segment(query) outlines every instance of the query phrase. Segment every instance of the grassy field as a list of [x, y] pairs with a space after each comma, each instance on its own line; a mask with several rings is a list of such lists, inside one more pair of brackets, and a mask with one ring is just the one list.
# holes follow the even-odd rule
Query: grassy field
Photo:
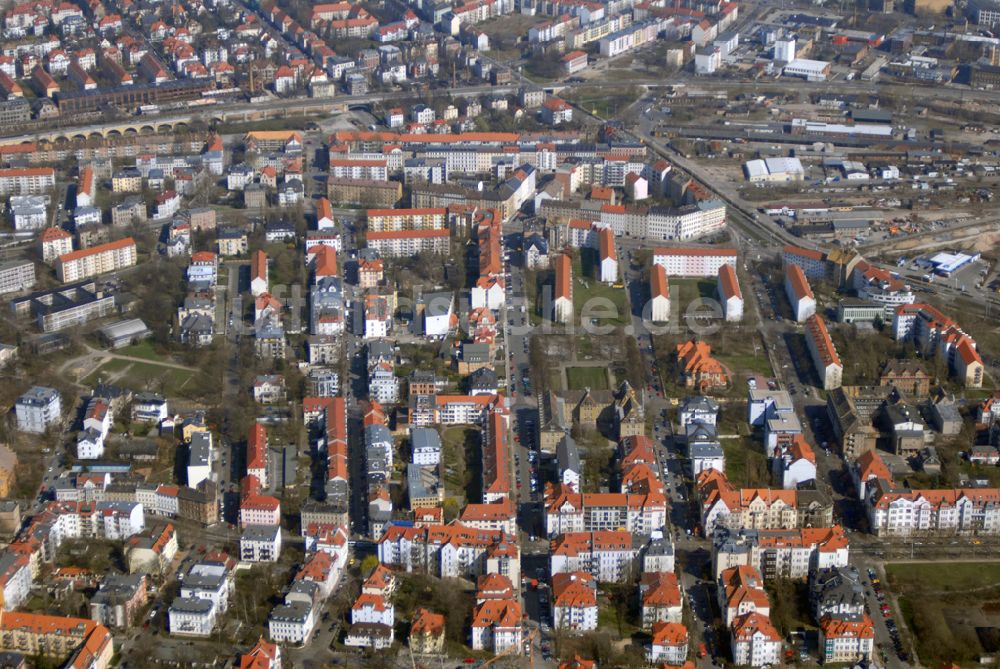
[[567, 382], [570, 390], [581, 390], [585, 388], [589, 388], [593, 390], [603, 390], [609, 388], [607, 368], [598, 367], [571, 367], [566, 369]]
[[115, 353], [125, 356], [142, 358], [147, 360], [156, 361], [162, 361], [163, 357], [154, 350], [153, 344], [150, 340], [146, 340], [139, 343], [119, 349]]
[[564, 96], [566, 100], [599, 117], [605, 119], [615, 117], [638, 99], [642, 94], [642, 89], [636, 86], [619, 86], [602, 84], [602, 85], [576, 87]]
[[725, 469], [728, 479], [739, 487], [766, 487], [771, 483], [765, 454], [752, 444], [749, 438], [719, 440], [725, 454]]
[[472, 475], [466, 459], [466, 443], [469, 430], [463, 426], [455, 426], [445, 429], [442, 433], [442, 462], [443, 468], [442, 477], [445, 487], [445, 498], [454, 498], [463, 506], [467, 498], [467, 491], [471, 481]]
[[583, 319], [594, 319], [601, 325], [626, 325], [630, 320], [625, 292], [623, 288], [618, 288], [596, 281], [592, 272], [585, 272], [585, 267], [579, 256], [575, 256], [573, 264], [573, 300], [577, 323]]
[[83, 383], [93, 385], [99, 380], [110, 381], [136, 391], [153, 390], [169, 395], [183, 394], [183, 390], [193, 377], [196, 372], [161, 365], [151, 362], [145, 363], [119, 359], [112, 359], [100, 366], [84, 379]]
[[931, 666], [945, 661], [973, 667], [981, 654], [998, 652], [996, 628], [1000, 627], [1000, 563], [950, 562], [946, 563], [892, 563], [885, 565], [890, 590], [898, 595], [899, 611], [912, 635], [921, 664]]

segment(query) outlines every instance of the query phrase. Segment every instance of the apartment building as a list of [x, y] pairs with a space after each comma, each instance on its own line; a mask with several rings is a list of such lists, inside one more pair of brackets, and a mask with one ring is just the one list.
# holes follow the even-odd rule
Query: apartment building
[[55, 169], [50, 167], [35, 167], [31, 168], [10, 168], [0, 169], [0, 196], [42, 194], [55, 186]]
[[31, 613], [9, 611], [0, 616], [0, 648], [30, 656], [41, 656], [57, 664], [67, 663], [74, 667], [86, 667], [90, 669], [106, 669], [111, 666], [114, 651], [112, 634], [106, 626], [92, 620]]
[[34, 286], [36, 282], [35, 267], [32, 261], [13, 260], [0, 263], [0, 294], [24, 291]]
[[744, 308], [744, 301], [737, 278], [734, 266], [729, 264], [724, 264], [719, 268], [718, 277], [717, 296], [722, 306], [723, 317], [728, 322], [737, 322], [742, 320]]
[[552, 604], [554, 629], [571, 632], [586, 632], [597, 629], [597, 604], [596, 591], [597, 585], [592, 575], [586, 572], [556, 573], [552, 578]]
[[795, 322], [803, 322], [816, 313], [816, 300], [804, 270], [797, 264], [786, 265], [784, 286], [786, 295], [791, 307]]
[[837, 389], [842, 384], [843, 365], [828, 330], [824, 318], [818, 314], [814, 314], [805, 320], [805, 334], [806, 344], [815, 368], [825, 390]]
[[759, 488], [735, 488], [729, 481], [725, 474], [713, 469], [707, 469], [698, 476], [696, 486], [703, 513], [703, 526], [707, 534], [711, 534], [717, 526], [733, 529], [791, 529], [813, 526], [826, 527], [832, 525], [832, 502], [820, 491]]
[[720, 527], [713, 535], [713, 575], [718, 580], [725, 570], [744, 565], [752, 566], [766, 579], [780, 578], [805, 579], [813, 571], [847, 566], [849, 558], [849, 542], [842, 526], [812, 527], [793, 530], [730, 530]]
[[652, 321], [662, 323], [669, 321], [670, 315], [670, 306], [669, 283], [666, 275], [666, 271], [663, 265], [654, 264], [650, 271], [650, 293], [651, 297], [650, 301], [651, 307], [649, 316]]
[[845, 620], [828, 617], [819, 620], [819, 649], [824, 663], [849, 663], [872, 659], [874, 654], [875, 634], [873, 622], [867, 614], [860, 620]]
[[916, 297], [910, 286], [901, 279], [897, 279], [888, 271], [870, 264], [865, 261], [861, 261], [855, 265], [849, 276], [850, 285], [857, 293], [858, 298], [869, 303], [882, 305], [887, 319], [891, 316], [897, 306], [915, 303]]
[[410, 572], [417, 571], [426, 571], [442, 578], [459, 577], [472, 577], [490, 573], [498, 573], [516, 582], [520, 582], [520, 552], [514, 537], [497, 530], [485, 530], [459, 525], [433, 525], [422, 527], [408, 527], [389, 525], [379, 541], [378, 553], [380, 561], [384, 564]]
[[731, 636], [731, 650], [734, 664], [740, 666], [762, 667], [780, 664], [781, 660], [782, 638], [768, 617], [757, 613], [750, 613], [739, 617], [734, 620], [730, 630]]
[[130, 236], [123, 239], [71, 252], [57, 258], [55, 265], [57, 276], [64, 284], [74, 282], [104, 273], [116, 271], [136, 265], [136, 243]]
[[59, 423], [61, 419], [61, 396], [55, 388], [35, 386], [19, 397], [15, 404], [15, 412], [18, 430], [24, 432], [40, 434], [45, 432], [48, 427]]
[[913, 341], [925, 356], [938, 355], [943, 356], [946, 361], [950, 372], [968, 387], [981, 387], [985, 369], [974, 339], [963, 331], [958, 324], [931, 305], [924, 303], [916, 303], [908, 305], [901, 305], [896, 308], [893, 319], [893, 338], [902, 341]]
[[572, 322], [574, 317], [573, 290], [572, 261], [568, 254], [564, 253], [556, 255], [553, 261], [554, 270], [553, 319], [556, 323], [568, 324]]
[[902, 537], [928, 535], [977, 535], [990, 536], [1000, 533], [1000, 488], [912, 489], [897, 487], [893, 480], [878, 479], [871, 483], [871, 490], [865, 502], [870, 527], [873, 534], [886, 537]]
[[558, 535], [551, 542], [551, 574], [568, 573], [583, 571], [590, 574], [599, 582], [621, 582], [631, 577], [635, 569], [638, 550], [634, 542], [632, 534], [624, 530], [611, 530], [590, 532], [572, 532]]
[[653, 253], [653, 264], [663, 266], [667, 276], [704, 277], [718, 276], [720, 270], [723, 265], [731, 265], [735, 267], [737, 260], [737, 251], [733, 249], [699, 248], [656, 248]]
[[417, 230], [387, 231], [372, 231], [367, 234], [366, 239], [368, 247], [376, 250], [382, 258], [413, 256], [422, 253], [428, 253], [442, 255], [448, 252], [450, 244], [450, 232], [446, 229], [419, 229]]
[[369, 232], [431, 230], [447, 229], [447, 208], [425, 208], [417, 209], [411, 208], [409, 209], [367, 209], [367, 226]]

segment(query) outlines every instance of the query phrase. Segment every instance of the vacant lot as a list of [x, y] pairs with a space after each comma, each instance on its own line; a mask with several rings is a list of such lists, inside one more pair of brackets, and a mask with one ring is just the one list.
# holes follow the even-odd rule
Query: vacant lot
[[563, 95], [566, 100], [580, 107], [589, 113], [605, 119], [615, 117], [642, 96], [642, 88], [635, 86], [618, 86], [603, 84], [591, 86], [580, 86]]
[[624, 287], [616, 288], [597, 280], [593, 261], [597, 254], [590, 254], [581, 260], [580, 255], [574, 255], [573, 268], [573, 298], [576, 320], [585, 324], [594, 319], [600, 325], [624, 325], [630, 321]]
[[971, 665], [983, 652], [995, 652], [994, 642], [1000, 623], [1000, 563], [943, 563], [908, 563], [886, 564], [886, 571], [890, 590], [898, 595], [900, 613], [905, 619], [916, 645], [915, 649], [923, 665], [930, 666], [945, 661]]
[[113, 359], [101, 365], [82, 382], [88, 385], [94, 385], [98, 380], [115, 383], [135, 391], [154, 391], [169, 395], [185, 395], [185, 387], [192, 381], [195, 371], [166, 366], [150, 362], [146, 363], [120, 359]]
[[608, 377], [608, 369], [601, 367], [571, 367], [566, 369], [566, 372], [569, 389], [574, 390], [581, 390], [585, 388], [589, 388], [593, 390], [603, 390], [609, 388]]

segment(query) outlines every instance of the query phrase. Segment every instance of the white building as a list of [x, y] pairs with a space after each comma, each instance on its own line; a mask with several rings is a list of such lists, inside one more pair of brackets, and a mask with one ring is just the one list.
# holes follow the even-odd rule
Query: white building
[[805, 59], [795, 59], [787, 64], [784, 68], [782, 72], [784, 76], [792, 76], [804, 78], [809, 81], [825, 81], [829, 75], [831, 67], [829, 62]]
[[650, 316], [651, 320], [655, 322], [665, 322], [669, 321], [670, 315], [670, 308], [669, 285], [664, 266], [659, 264], [654, 264], [651, 269], [650, 280], [651, 307]]
[[708, 277], [717, 276], [721, 267], [726, 264], [735, 266], [737, 261], [737, 251], [733, 249], [701, 248], [656, 248], [653, 254], [653, 265], [663, 265], [666, 276], [695, 276]]
[[558, 630], [573, 632], [583, 632], [595, 630], [597, 626], [597, 617], [598, 611], [596, 595], [596, 583], [591, 575], [585, 572], [555, 574], [552, 578], [553, 627]]
[[717, 294], [722, 306], [724, 318], [727, 322], [737, 322], [743, 319], [744, 302], [734, 267], [733, 265], [725, 264], [719, 268]]
[[757, 613], [749, 613], [738, 617], [734, 620], [731, 629], [731, 650], [734, 664], [740, 666], [762, 667], [766, 665], [778, 665], [781, 661], [781, 651], [782, 643], [780, 634], [776, 630], [768, 617]]
[[410, 433], [411, 463], [423, 466], [434, 466], [440, 463], [442, 446], [440, 436], [435, 428], [423, 427], [412, 427]]
[[54, 388], [35, 386], [19, 397], [15, 404], [15, 412], [19, 431], [33, 433], [44, 433], [49, 426], [57, 424], [61, 419], [61, 398], [58, 392]]
[[293, 601], [275, 607], [268, 616], [268, 633], [272, 642], [277, 643], [296, 645], [302, 645], [309, 639], [315, 626], [314, 606], [302, 601]]
[[208, 637], [213, 633], [217, 620], [218, 610], [211, 600], [194, 597], [182, 597], [173, 600], [168, 611], [168, 621], [170, 634], [179, 636]]
[[647, 660], [650, 664], [676, 666], [683, 666], [687, 659], [689, 640], [687, 629], [681, 623], [669, 622], [658, 622], [652, 626], [652, 639], [647, 654]]
[[240, 537], [240, 562], [277, 562], [281, 552], [281, 525], [247, 525]]
[[803, 322], [816, 313], [816, 301], [806, 276], [802, 269], [797, 264], [791, 264], [786, 267], [784, 284], [786, 295], [790, 303], [795, 322]]
[[602, 228], [598, 233], [599, 246], [598, 247], [598, 255], [600, 271], [600, 281], [604, 283], [614, 283], [618, 281], [619, 268], [618, 265], [618, 257], [613, 233], [610, 228]]

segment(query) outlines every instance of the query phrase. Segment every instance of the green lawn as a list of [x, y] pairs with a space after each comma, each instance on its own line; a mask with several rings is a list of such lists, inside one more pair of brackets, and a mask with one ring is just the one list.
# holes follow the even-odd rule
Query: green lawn
[[886, 574], [893, 590], [900, 594], [912, 594], [930, 591], [959, 591], [976, 589], [987, 584], [1000, 584], [1000, 563], [935, 563], [903, 563], [899, 564], [889, 563], [885, 565]]
[[670, 277], [669, 282], [671, 300], [678, 300], [682, 313], [694, 299], [701, 298], [716, 299], [716, 290], [717, 284], [715, 280], [692, 278], [676, 278]]
[[462, 426], [452, 426], [442, 431], [442, 479], [444, 483], [446, 498], [456, 498], [461, 506], [466, 498], [466, 487], [468, 483], [468, 469], [466, 465], [465, 448], [466, 428]]
[[740, 371], [751, 372], [755, 372], [769, 377], [772, 373], [771, 365], [765, 352], [762, 349], [756, 356], [752, 355], [728, 355], [720, 353], [716, 356], [719, 361], [728, 367], [732, 371], [737, 375]]
[[163, 356], [159, 354], [154, 350], [153, 343], [147, 339], [141, 342], [115, 351], [115, 353], [126, 356], [142, 358], [148, 360], [158, 361], [163, 360]]
[[86, 384], [93, 385], [99, 380], [109, 381], [136, 391], [154, 389], [167, 395], [179, 394], [194, 376], [195, 372], [156, 364], [151, 362], [145, 363], [119, 359], [112, 359], [95, 370], [82, 381]]
[[767, 487], [770, 483], [767, 459], [764, 453], [756, 448], [748, 437], [739, 439], [720, 439], [725, 455], [725, 469], [727, 476], [731, 482], [738, 487]]
[[976, 666], [980, 655], [991, 651], [984, 646], [977, 629], [997, 628], [1000, 607], [1000, 562], [942, 562], [938, 563], [905, 563], [885, 565], [889, 589], [898, 595], [899, 613], [906, 621], [908, 631], [923, 665], [933, 666], [941, 662], [952, 662], [969, 667]]
[[625, 290], [602, 283], [595, 278], [592, 272], [585, 273], [579, 255], [575, 255], [573, 265], [573, 301], [577, 322], [587, 322], [591, 319], [597, 320], [600, 325], [624, 325], [630, 322]]
[[580, 107], [589, 113], [605, 119], [613, 117], [623, 111], [642, 95], [643, 90], [636, 86], [609, 86], [605, 84], [578, 87], [564, 94], [566, 100]]
[[589, 388], [593, 390], [603, 390], [609, 388], [607, 372], [607, 369], [602, 367], [571, 367], [566, 369], [567, 382], [570, 390], [581, 390], [585, 388]]

